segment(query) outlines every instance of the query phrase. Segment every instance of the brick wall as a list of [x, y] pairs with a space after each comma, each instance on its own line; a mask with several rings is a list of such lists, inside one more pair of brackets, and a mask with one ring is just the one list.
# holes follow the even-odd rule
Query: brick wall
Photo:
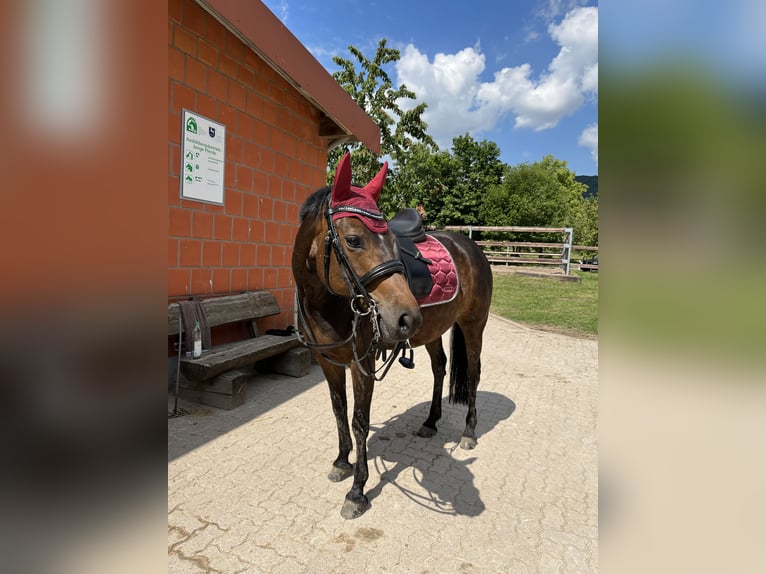
[[[292, 323], [293, 285], [290, 262], [300, 206], [308, 195], [325, 184], [327, 143], [318, 136], [320, 112], [237, 38], [192, 0], [168, 0], [168, 72], [169, 92], [168, 128], [169, 148], [168, 207], [168, 300], [267, 288], [274, 293], [282, 309], [280, 316], [264, 321], [263, 328], [282, 328]], [[217, 206], [180, 198], [180, 151], [182, 111], [184, 107], [226, 126], [224, 193], [225, 206]]]

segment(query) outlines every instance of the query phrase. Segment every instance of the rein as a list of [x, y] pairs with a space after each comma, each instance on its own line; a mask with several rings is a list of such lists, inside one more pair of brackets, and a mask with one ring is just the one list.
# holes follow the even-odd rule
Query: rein
[[[411, 349], [408, 341], [398, 343], [389, 358], [385, 359], [385, 350], [380, 347], [379, 315], [377, 305], [366, 289], [367, 285], [380, 278], [399, 272], [405, 273], [405, 266], [398, 258], [384, 262], [370, 270], [360, 278], [351, 266], [332, 220], [334, 214], [343, 212], [352, 213], [378, 220], [385, 220], [385, 215], [350, 206], [333, 209], [328, 198], [328, 206], [324, 213], [328, 229], [325, 239], [324, 267], [326, 287], [331, 294], [342, 297], [332, 289], [329, 280], [330, 259], [333, 252], [338, 263], [350, 294], [349, 303], [353, 316], [351, 334], [340, 342], [323, 344], [316, 342], [316, 338], [311, 334], [300, 299], [296, 293], [297, 305], [300, 321], [306, 329], [309, 340], [297, 329], [297, 336], [303, 345], [316, 350], [327, 361], [340, 367], [355, 363], [364, 376], [371, 376], [378, 382], [385, 377], [399, 350]], [[332, 359], [323, 351], [342, 347], [351, 342], [354, 359], [347, 363], [339, 362]], [[372, 336], [369, 342], [365, 342], [364, 331], [359, 329], [360, 320], [365, 317], [369, 317], [372, 329]], [[384, 364], [376, 371], [373, 364], [378, 356], [384, 356]], [[357, 344], [357, 337], [361, 338], [364, 352], [360, 354]], [[383, 373], [380, 377], [376, 376], [382, 369]], [[363, 361], [367, 363], [367, 368], [363, 365]]]

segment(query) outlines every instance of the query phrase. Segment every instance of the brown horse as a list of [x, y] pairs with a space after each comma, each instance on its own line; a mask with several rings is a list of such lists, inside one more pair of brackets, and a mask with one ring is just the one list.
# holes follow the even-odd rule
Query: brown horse
[[[443, 303], [420, 307], [408, 284], [398, 242], [376, 204], [385, 181], [387, 163], [365, 187], [352, 186], [350, 158], [348, 154], [340, 161], [333, 187], [320, 189], [307, 199], [300, 211], [301, 224], [296, 237], [292, 265], [296, 283], [300, 336], [314, 354], [327, 380], [339, 436], [339, 453], [329, 474], [330, 480], [338, 482], [353, 474], [354, 480], [341, 511], [343, 518], [357, 518], [371, 506], [363, 491], [368, 477], [367, 452], [371, 402], [376, 374], [376, 360], [391, 351], [384, 375], [396, 354], [402, 350], [402, 365], [409, 366], [403, 350], [425, 344], [431, 360], [434, 383], [430, 414], [417, 433], [428, 438], [436, 433], [436, 423], [441, 417], [442, 386], [448, 362], [440, 338], [451, 326], [452, 339], [449, 399], [453, 402], [467, 405], [466, 425], [460, 443], [462, 449], [473, 449], [476, 445], [476, 392], [480, 376], [480, 357], [483, 333], [488, 317], [492, 291], [492, 273], [484, 254], [472, 240], [463, 235], [446, 232], [431, 233], [451, 255], [459, 282], [452, 300]], [[353, 467], [348, 458], [353, 445], [348, 421], [345, 368], [351, 370], [354, 399], [352, 425], [357, 450], [356, 463]]]

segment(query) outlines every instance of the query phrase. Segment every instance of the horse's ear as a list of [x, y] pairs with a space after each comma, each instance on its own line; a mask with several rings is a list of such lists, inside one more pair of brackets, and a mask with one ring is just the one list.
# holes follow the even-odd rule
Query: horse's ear
[[366, 194], [377, 204], [378, 199], [385, 183], [388, 167], [388, 162], [386, 161], [375, 177], [363, 188]]
[[352, 174], [350, 154], [347, 152], [342, 158], [337, 166], [335, 179], [333, 184], [332, 195], [332, 199], [335, 204], [343, 201], [350, 195], [351, 189]]

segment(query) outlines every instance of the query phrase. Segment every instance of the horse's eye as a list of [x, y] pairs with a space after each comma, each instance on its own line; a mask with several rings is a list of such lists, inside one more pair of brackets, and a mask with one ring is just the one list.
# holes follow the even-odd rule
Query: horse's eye
[[345, 236], [345, 241], [349, 248], [358, 249], [362, 247], [362, 242], [360, 237], [355, 235]]

